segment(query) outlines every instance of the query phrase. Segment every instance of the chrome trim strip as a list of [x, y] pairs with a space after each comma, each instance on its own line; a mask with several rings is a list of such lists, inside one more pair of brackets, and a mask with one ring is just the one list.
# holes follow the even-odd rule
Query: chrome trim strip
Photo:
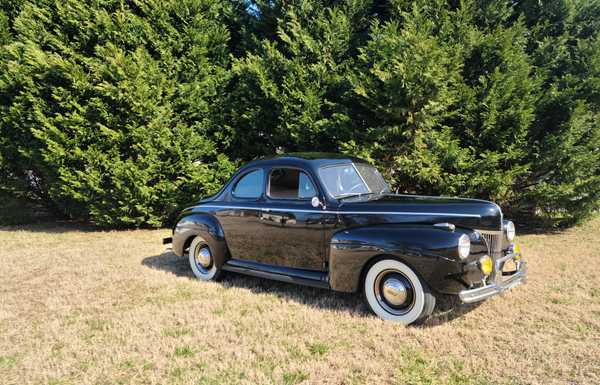
[[382, 211], [343, 211], [321, 210], [313, 210], [289, 208], [259, 207], [236, 206], [216, 205], [197, 205], [193, 208], [211, 208], [234, 209], [242, 209], [266, 211], [279, 211], [311, 213], [340, 214], [338, 215], [348, 214], [350, 215], [361, 214], [388, 215], [386, 214], [399, 215], [432, 216], [449, 216], [464, 217], [481, 218], [481, 216], [477, 214], [442, 213], [432, 212], [404, 212]]
[[450, 231], [455, 231], [456, 226], [454, 224], [450, 223], [437, 223], [433, 225], [434, 227], [445, 228], [449, 230]]
[[474, 230], [482, 234], [497, 235], [504, 233], [502, 231], [492, 230], [484, 230], [476, 229]]

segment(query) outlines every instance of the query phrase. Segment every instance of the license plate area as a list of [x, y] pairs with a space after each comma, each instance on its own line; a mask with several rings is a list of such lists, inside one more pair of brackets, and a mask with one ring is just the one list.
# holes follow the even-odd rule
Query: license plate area
[[518, 262], [513, 259], [515, 258], [508, 260], [503, 264], [502, 269], [502, 276], [509, 276], [514, 274], [518, 271], [519, 265], [518, 267]]
[[510, 252], [495, 260], [494, 267], [493, 278], [494, 276], [493, 282], [499, 284], [500, 284], [511, 276], [518, 272], [520, 265], [520, 261], [515, 260], [516, 254]]

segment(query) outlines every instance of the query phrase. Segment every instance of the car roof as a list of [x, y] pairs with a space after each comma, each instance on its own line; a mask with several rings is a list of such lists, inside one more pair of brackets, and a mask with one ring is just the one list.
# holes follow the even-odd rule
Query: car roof
[[304, 165], [312, 168], [316, 168], [329, 165], [349, 163], [369, 163], [362, 159], [344, 154], [320, 152], [297, 152], [295, 153], [288, 153], [275, 155], [267, 157], [263, 157], [252, 161], [245, 165], [244, 169], [249, 166], [259, 166], [268, 165], [270, 166], [279, 164], [286, 165]]

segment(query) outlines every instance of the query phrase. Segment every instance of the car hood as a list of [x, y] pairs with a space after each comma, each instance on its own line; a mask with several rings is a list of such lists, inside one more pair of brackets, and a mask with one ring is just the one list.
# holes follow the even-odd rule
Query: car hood
[[338, 208], [341, 213], [350, 216], [371, 213], [369, 224], [375, 224], [372, 222], [391, 223], [439, 223], [448, 222], [457, 226], [483, 230], [501, 230], [502, 222], [502, 212], [498, 205], [492, 202], [482, 200], [458, 198], [392, 194], [385, 194], [372, 197], [350, 198], [343, 201]]

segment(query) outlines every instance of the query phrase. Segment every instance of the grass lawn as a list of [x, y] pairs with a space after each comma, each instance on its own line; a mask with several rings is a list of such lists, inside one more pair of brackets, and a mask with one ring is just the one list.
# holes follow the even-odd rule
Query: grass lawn
[[600, 218], [562, 233], [518, 237], [529, 263], [529, 283], [478, 305], [451, 312], [439, 313], [424, 326], [406, 327], [381, 321], [369, 313], [361, 297], [229, 274], [222, 282], [204, 283], [194, 279], [185, 261], [164, 250], [160, 240], [169, 230], [95, 231], [61, 225], [40, 225], [0, 228], [0, 384], [159, 384], [170, 383], [211, 384], [237, 383], [254, 384], [389, 384], [600, 384], [600, 222]]

